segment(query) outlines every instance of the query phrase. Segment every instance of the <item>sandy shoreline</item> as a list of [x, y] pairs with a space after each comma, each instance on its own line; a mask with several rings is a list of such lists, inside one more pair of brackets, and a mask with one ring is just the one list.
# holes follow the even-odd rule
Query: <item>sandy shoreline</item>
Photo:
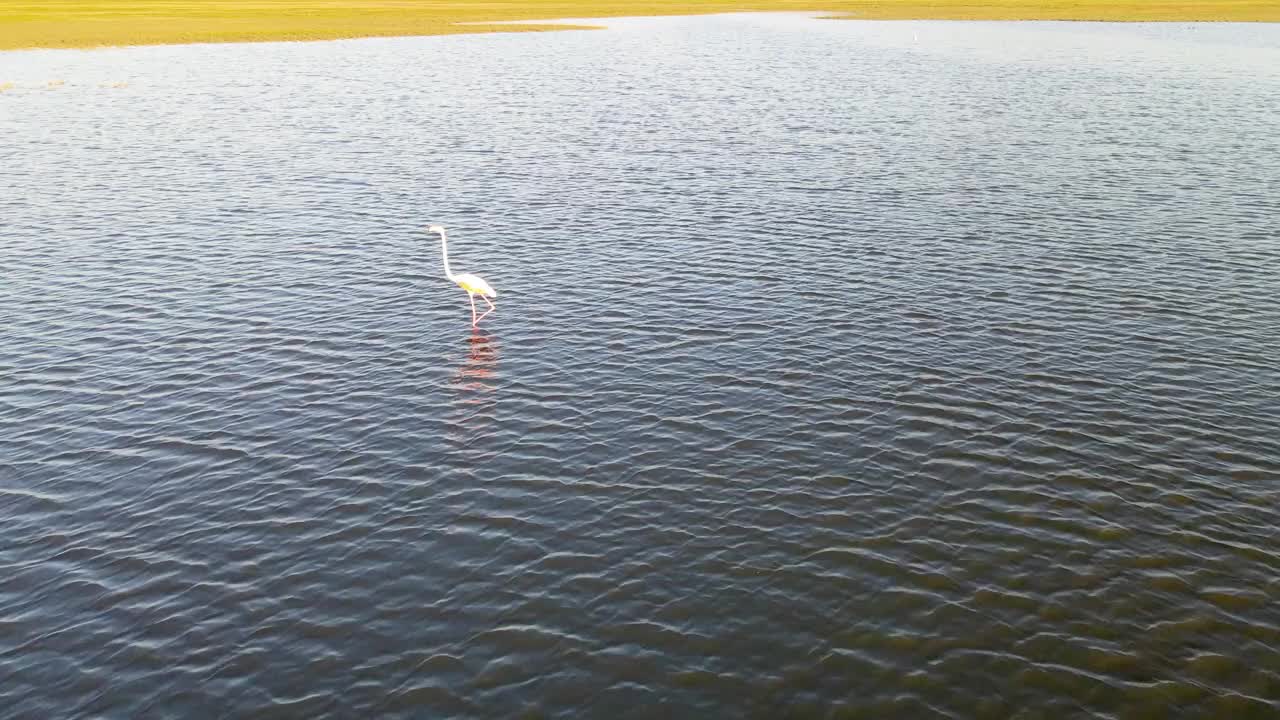
[[[1016, 0], [937, 0], [921, 2], [917, 0], [761, 0], [746, 2], [728, 0], [656, 1], [617, 0], [590, 3], [571, 0], [527, 0], [508, 4], [465, 0], [421, 4], [405, 0], [215, 0], [176, 2], [161, 0], [98, 0], [46, 3], [36, 0], [0, 0], [0, 50], [43, 48], [81, 48], [106, 46], [298, 40], [565, 30], [567, 25], [537, 25], [538, 21], [565, 18], [686, 15], [746, 11], [805, 11], [858, 19], [1173, 21], [1280, 22], [1280, 3], [1260, 0], [1212, 0], [1150, 4], [1096, 0], [1050, 0], [1033, 4]], [[483, 25], [487, 22], [520, 22], [524, 25]]]

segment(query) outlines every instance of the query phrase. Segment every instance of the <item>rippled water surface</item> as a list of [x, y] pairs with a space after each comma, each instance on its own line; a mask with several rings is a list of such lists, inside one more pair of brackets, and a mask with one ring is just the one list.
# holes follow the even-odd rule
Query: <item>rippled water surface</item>
[[[1280, 707], [1280, 25], [1145, 25], [832, 22], [791, 15], [614, 21], [609, 31], [0, 54], [0, 118], [0, 717], [1060, 718], [1277, 717]], [[481, 273], [499, 289], [498, 312], [472, 334], [465, 294], [443, 279], [427, 222], [450, 225], [455, 269]]]

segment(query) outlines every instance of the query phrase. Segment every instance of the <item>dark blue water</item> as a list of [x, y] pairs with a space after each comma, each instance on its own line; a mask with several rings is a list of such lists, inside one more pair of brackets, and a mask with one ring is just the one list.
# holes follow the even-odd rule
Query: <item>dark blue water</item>
[[[0, 184], [0, 717], [1128, 718], [1264, 718], [1280, 711], [1280, 33], [1278, 25], [1152, 25], [833, 22], [787, 15], [620, 21], [599, 32], [1, 54]], [[449, 225], [455, 270], [482, 273], [498, 290], [498, 311], [472, 333], [465, 294], [444, 279], [428, 222]]]

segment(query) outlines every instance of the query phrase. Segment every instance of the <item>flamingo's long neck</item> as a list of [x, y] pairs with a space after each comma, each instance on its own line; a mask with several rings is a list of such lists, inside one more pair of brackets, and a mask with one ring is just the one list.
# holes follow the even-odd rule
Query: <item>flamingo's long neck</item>
[[451, 271], [447, 251], [447, 242], [445, 232], [442, 228], [440, 232], [441, 238], [441, 244], [443, 263], [446, 277], [451, 280], [454, 280], [454, 275]]

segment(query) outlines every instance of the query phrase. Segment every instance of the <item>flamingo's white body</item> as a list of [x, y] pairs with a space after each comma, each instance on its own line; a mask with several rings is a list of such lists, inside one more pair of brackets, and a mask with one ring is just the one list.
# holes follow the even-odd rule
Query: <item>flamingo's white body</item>
[[[479, 276], [471, 273], [452, 274], [448, 258], [446, 232], [444, 226], [432, 225], [427, 228], [427, 232], [439, 233], [441, 240], [442, 257], [446, 277], [467, 292], [472, 312], [472, 323], [473, 327], [477, 325], [479, 321], [497, 308], [489, 298], [496, 298], [497, 294], [490, 284]], [[477, 317], [474, 298], [477, 294], [489, 305], [489, 309]]]

